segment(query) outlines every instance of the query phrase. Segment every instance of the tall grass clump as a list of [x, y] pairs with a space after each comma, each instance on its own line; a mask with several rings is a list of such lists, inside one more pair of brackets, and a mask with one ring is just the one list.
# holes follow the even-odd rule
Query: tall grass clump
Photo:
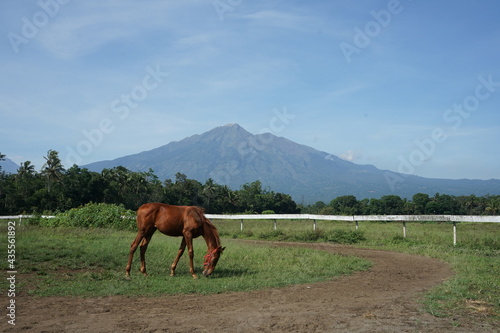
[[342, 229], [326, 230], [321, 229], [311, 230], [301, 230], [299, 231], [283, 229], [279, 229], [277, 230], [270, 230], [254, 233], [250, 231], [246, 231], [238, 233], [233, 233], [233, 238], [252, 238], [264, 240], [281, 241], [310, 242], [324, 242], [342, 244], [356, 244], [365, 241], [366, 239], [363, 231], [357, 230], [346, 230]]

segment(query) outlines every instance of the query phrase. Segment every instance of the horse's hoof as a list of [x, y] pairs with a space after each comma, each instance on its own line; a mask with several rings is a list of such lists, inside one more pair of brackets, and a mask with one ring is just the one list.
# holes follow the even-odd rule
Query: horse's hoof
[[197, 279], [199, 278], [195, 275], [193, 275], [193, 279]]

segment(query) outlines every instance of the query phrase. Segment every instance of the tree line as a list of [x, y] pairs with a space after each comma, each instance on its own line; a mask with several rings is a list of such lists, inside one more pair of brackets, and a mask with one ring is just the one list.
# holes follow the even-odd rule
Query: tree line
[[[233, 190], [225, 185], [220, 185], [209, 179], [204, 183], [191, 179], [181, 173], [177, 173], [174, 179], [160, 180], [151, 169], [146, 172], [134, 172], [122, 166], [106, 169], [99, 173], [74, 165], [66, 170], [62, 164], [57, 151], [49, 150], [42, 168], [38, 173], [30, 161], [22, 163], [15, 174], [8, 174], [0, 170], [0, 215], [59, 212], [82, 206], [90, 202], [123, 205], [125, 208], [135, 210], [141, 205], [148, 202], [162, 202], [177, 205], [195, 205], [204, 207], [207, 213], [259, 213], [270, 211], [277, 213], [299, 213], [297, 205], [289, 195], [275, 192], [263, 187], [260, 181], [245, 184], [238, 190]], [[5, 155], [0, 154], [0, 159], [4, 159]]]
[[387, 195], [377, 198], [357, 200], [356, 196], [350, 195], [337, 197], [327, 204], [321, 201], [309, 206], [303, 208], [303, 213], [327, 215], [500, 215], [500, 195], [493, 196], [489, 195], [478, 197], [474, 195], [462, 196], [456, 196], [436, 193], [434, 196], [422, 193], [413, 194], [412, 201], [395, 195]]
[[[288, 194], [278, 193], [264, 187], [259, 180], [242, 185], [239, 190], [230, 189], [227, 185], [221, 185], [208, 178], [204, 183], [191, 179], [181, 173], [177, 173], [174, 179], [160, 180], [151, 169], [146, 172], [134, 172], [122, 166], [106, 169], [99, 173], [74, 165], [66, 170], [62, 164], [57, 151], [49, 150], [44, 158], [45, 163], [40, 171], [36, 171], [30, 161], [22, 163], [16, 173], [10, 174], [0, 171], [0, 215], [14, 215], [24, 213], [51, 213], [64, 211], [90, 203], [105, 203], [121, 205], [128, 209], [136, 210], [141, 204], [148, 202], [162, 202], [177, 205], [197, 205], [205, 208], [207, 213], [262, 213], [271, 212], [279, 214], [287, 213], [292, 214], [296, 213], [334, 215], [391, 215], [406, 214], [496, 215], [500, 214], [500, 195], [474, 196], [454, 196], [437, 193], [433, 196], [422, 193], [415, 194], [411, 200], [394, 195], [388, 195], [377, 198], [359, 200], [353, 195], [340, 196], [327, 203], [320, 201], [313, 204], [297, 204]], [[5, 155], [0, 154], [0, 159], [4, 159]]]

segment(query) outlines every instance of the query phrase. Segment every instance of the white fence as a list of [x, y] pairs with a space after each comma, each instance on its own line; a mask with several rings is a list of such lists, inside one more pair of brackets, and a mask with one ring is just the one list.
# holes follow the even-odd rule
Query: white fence
[[[453, 226], [453, 244], [456, 245], [457, 241], [457, 222], [484, 223], [500, 223], [500, 216], [461, 215], [356, 215], [352, 216], [330, 215], [296, 214], [240, 214], [234, 215], [212, 214], [205, 214], [208, 219], [233, 220], [240, 220], [240, 230], [243, 230], [244, 224], [244, 220], [273, 220], [273, 224], [274, 230], [277, 230], [277, 220], [313, 220], [313, 230], [316, 230], [316, 222], [319, 220], [342, 221], [355, 222], [356, 231], [359, 227], [358, 222], [363, 221], [399, 222], [403, 224], [403, 237], [406, 237], [406, 222], [452, 222]], [[22, 219], [35, 217], [31, 215], [16, 215], [14, 216], [0, 216], [0, 220], [14, 220], [18, 219], [21, 223]], [[55, 216], [40, 216], [43, 218], [52, 218]]]
[[406, 222], [453, 222], [453, 244], [457, 245], [457, 222], [488, 223], [500, 223], [500, 216], [487, 216], [465, 215], [356, 215], [352, 216], [330, 215], [296, 214], [270, 214], [258, 215], [260, 214], [246, 215], [242, 214], [238, 215], [206, 214], [209, 219], [223, 219], [240, 220], [240, 230], [243, 231], [244, 224], [243, 220], [273, 220], [274, 226], [274, 230], [277, 230], [277, 220], [313, 220], [313, 230], [316, 230], [316, 222], [319, 220], [346, 221], [355, 223], [356, 231], [359, 227], [358, 221], [372, 221], [395, 222], [401, 222], [403, 225], [403, 237], [406, 238]]

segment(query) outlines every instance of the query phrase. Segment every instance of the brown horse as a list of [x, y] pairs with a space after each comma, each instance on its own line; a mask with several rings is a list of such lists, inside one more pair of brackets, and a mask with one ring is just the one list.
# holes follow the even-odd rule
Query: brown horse
[[208, 277], [213, 272], [222, 252], [225, 248], [221, 247], [220, 239], [216, 227], [205, 216], [202, 208], [194, 206], [177, 206], [158, 203], [147, 203], [138, 208], [137, 215], [137, 219], [138, 233], [131, 245], [128, 262], [126, 269], [126, 277], [129, 279], [133, 256], [140, 243], [140, 249], [141, 265], [140, 270], [146, 277], [145, 253], [153, 234], [157, 230], [168, 236], [182, 236], [181, 244], [176, 257], [170, 269], [170, 275], [174, 277], [177, 264], [187, 245], [189, 257], [190, 271], [193, 278], [197, 278], [194, 268], [193, 261], [194, 253], [192, 239], [201, 236], [205, 239], [208, 249], [205, 258], [203, 275]]

